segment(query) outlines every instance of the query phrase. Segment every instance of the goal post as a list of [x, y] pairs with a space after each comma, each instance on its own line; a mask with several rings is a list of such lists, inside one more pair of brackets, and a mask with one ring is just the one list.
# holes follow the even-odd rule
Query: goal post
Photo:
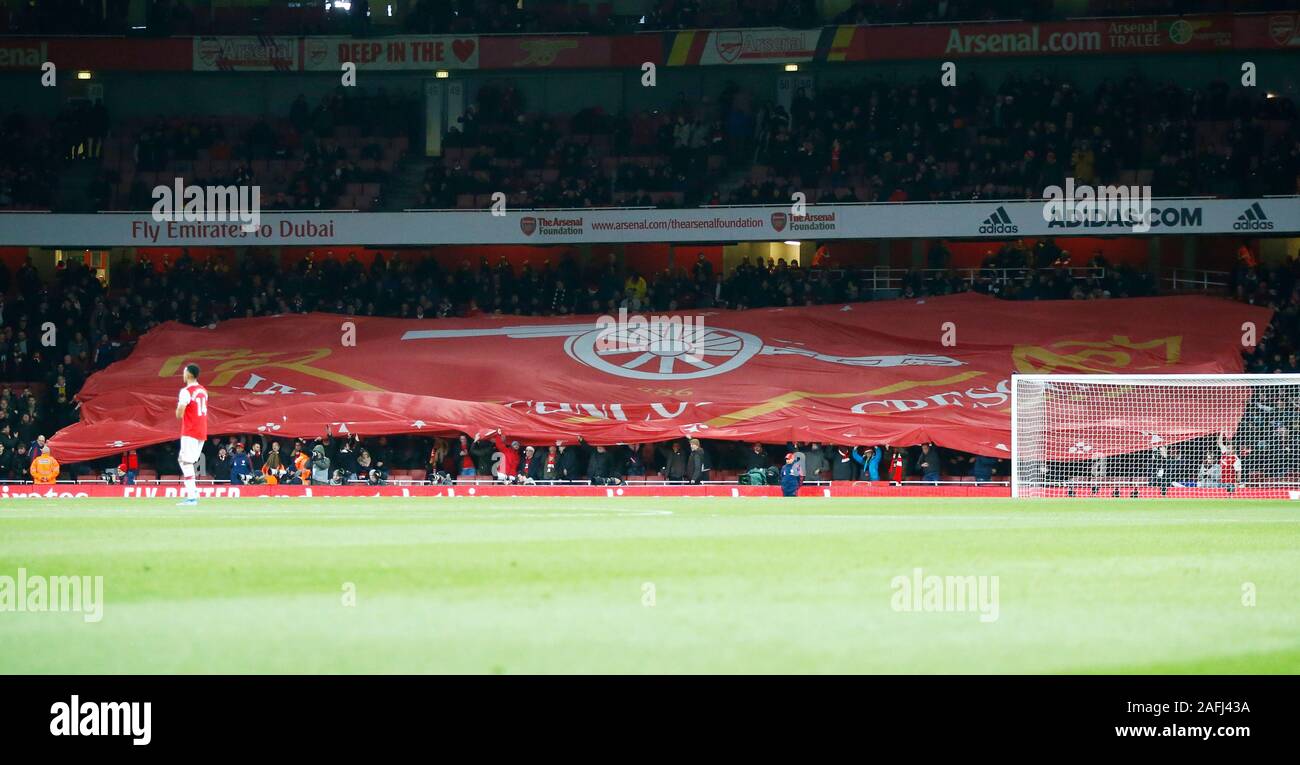
[[1222, 495], [1249, 486], [1252, 490], [1300, 488], [1300, 374], [1200, 374], [1074, 375], [1040, 374], [1013, 375], [1011, 389], [1011, 496], [1016, 497], [1096, 496], [1161, 496], [1173, 488], [1198, 488]]

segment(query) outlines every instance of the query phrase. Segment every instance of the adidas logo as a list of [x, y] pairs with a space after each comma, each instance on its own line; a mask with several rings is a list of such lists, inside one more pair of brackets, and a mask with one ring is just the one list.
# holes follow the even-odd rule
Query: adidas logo
[[999, 206], [992, 215], [988, 216], [979, 227], [978, 232], [982, 234], [1011, 234], [1018, 233], [1018, 228], [1012, 221], [1004, 207]]
[[1268, 218], [1259, 202], [1254, 202], [1237, 218], [1233, 225], [1234, 230], [1274, 230], [1274, 223]]

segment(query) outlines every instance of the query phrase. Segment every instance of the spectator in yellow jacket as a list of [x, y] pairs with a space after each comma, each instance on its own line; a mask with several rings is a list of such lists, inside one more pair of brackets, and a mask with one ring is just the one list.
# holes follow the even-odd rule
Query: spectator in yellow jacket
[[647, 296], [648, 290], [648, 285], [645, 279], [634, 270], [629, 275], [625, 281], [624, 288], [626, 295], [630, 298], [634, 297], [638, 300], [644, 302]]

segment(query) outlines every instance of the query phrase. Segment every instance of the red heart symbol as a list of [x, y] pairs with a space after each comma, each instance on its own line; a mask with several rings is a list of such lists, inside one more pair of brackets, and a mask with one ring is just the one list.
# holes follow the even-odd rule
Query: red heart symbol
[[468, 60], [474, 53], [476, 46], [476, 41], [473, 39], [458, 39], [453, 41], [452, 46], [452, 50], [454, 54], [462, 63]]

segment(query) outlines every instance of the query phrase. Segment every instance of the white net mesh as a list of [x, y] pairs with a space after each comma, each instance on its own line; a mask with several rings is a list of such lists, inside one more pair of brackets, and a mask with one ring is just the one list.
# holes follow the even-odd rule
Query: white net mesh
[[1255, 496], [1271, 491], [1284, 497], [1300, 485], [1300, 375], [1240, 375], [1020, 375], [1013, 378], [1012, 430], [1013, 450], [1012, 490], [1014, 496], [1156, 496], [1185, 493]]

